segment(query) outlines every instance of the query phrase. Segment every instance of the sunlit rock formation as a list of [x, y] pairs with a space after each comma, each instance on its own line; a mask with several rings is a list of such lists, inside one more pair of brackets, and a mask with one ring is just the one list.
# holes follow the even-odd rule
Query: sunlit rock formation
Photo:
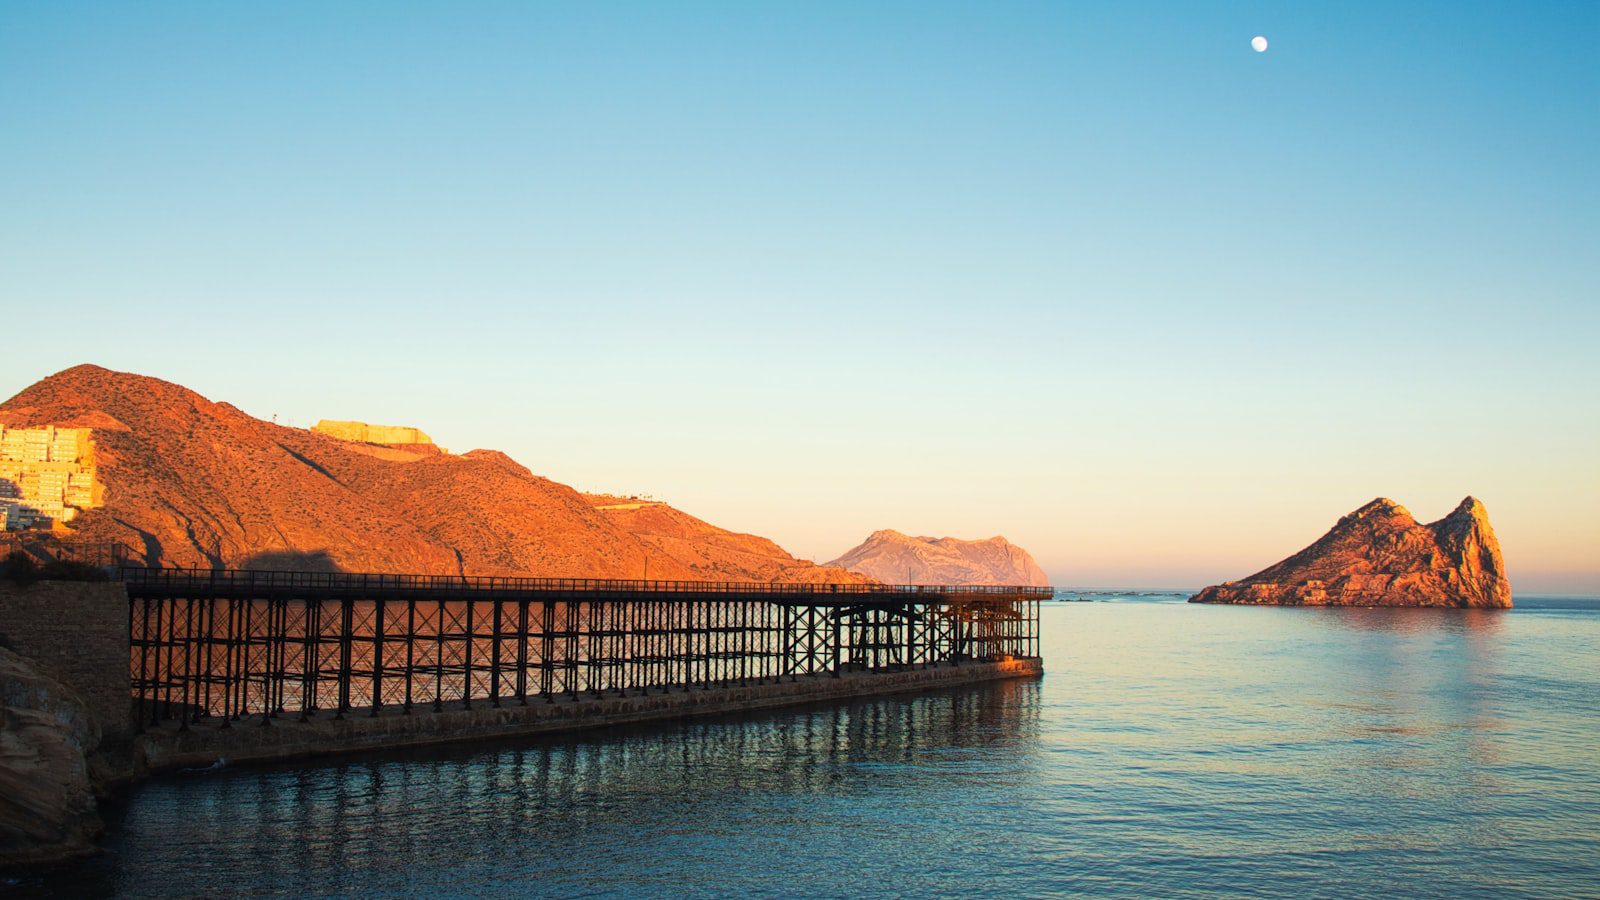
[[1419, 524], [1404, 507], [1380, 497], [1341, 519], [1326, 535], [1300, 552], [1248, 578], [1206, 588], [1191, 598], [1191, 602], [1240, 604], [1508, 608], [1513, 604], [1500, 550], [1483, 504], [1469, 495], [1449, 516], [1430, 524]]
[[939, 538], [906, 535], [897, 531], [885, 529], [874, 532], [862, 543], [826, 565], [845, 568], [887, 583], [941, 585], [1009, 585], [1048, 586], [1049, 580], [1027, 551], [998, 536], [983, 540], [970, 541], [947, 537]]

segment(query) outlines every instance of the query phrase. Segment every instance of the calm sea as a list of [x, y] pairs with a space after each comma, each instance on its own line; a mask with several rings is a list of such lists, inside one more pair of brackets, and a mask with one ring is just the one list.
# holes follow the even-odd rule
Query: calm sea
[[1048, 677], [1028, 682], [620, 731], [588, 740], [527, 743], [161, 778], [142, 785], [112, 811], [106, 854], [63, 875], [8, 885], [10, 891], [65, 895], [371, 894], [518, 895], [1026, 896], [1076, 894], [1179, 897], [1273, 895], [1600, 896], [1600, 602], [1521, 599], [1515, 612], [1281, 609], [1192, 606], [1154, 595], [1099, 596], [1098, 602], [1047, 604], [1043, 618]]

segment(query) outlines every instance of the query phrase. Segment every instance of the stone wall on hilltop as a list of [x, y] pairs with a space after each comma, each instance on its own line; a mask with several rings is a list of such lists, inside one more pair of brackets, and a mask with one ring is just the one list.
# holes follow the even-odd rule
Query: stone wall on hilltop
[[364, 443], [391, 445], [433, 444], [432, 439], [424, 432], [414, 427], [378, 425], [357, 421], [347, 421], [322, 419], [311, 430], [341, 440]]

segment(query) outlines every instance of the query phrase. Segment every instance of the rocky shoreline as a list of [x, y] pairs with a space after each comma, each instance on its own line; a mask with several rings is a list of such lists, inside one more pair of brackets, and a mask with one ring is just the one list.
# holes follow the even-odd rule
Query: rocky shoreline
[[91, 754], [101, 745], [101, 731], [83, 700], [71, 689], [38, 671], [28, 659], [0, 646], [0, 868], [50, 864], [90, 854], [103, 827], [96, 805], [109, 780], [91, 761]]

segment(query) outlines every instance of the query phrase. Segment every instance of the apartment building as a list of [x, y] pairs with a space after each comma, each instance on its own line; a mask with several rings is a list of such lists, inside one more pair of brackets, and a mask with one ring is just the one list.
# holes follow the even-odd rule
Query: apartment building
[[49, 528], [70, 521], [82, 510], [101, 505], [101, 488], [95, 477], [93, 446], [90, 429], [47, 426], [36, 428], [16, 428], [0, 426], [0, 527], [6, 530]]

